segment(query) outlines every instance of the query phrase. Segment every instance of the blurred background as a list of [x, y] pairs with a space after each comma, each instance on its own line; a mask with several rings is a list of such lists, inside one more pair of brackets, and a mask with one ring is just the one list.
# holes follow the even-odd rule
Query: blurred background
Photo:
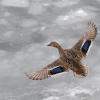
[[[0, 100], [99, 100], [100, 98], [100, 60], [100, 33], [99, 35], [100, 29], [100, 0], [0, 0]], [[87, 77], [81, 78], [74, 77], [72, 72], [60, 74], [46, 80], [38, 81], [29, 80], [24, 74], [24, 72], [30, 73], [34, 71], [38, 70], [48, 64], [55, 60], [59, 56], [57, 50], [46, 46], [49, 42], [53, 41], [57, 41], [65, 48], [69, 48], [74, 45], [87, 29], [87, 23], [90, 21], [94, 22], [98, 28], [98, 34], [96, 39], [92, 47], [88, 56], [83, 62], [89, 66], [89, 71]]]

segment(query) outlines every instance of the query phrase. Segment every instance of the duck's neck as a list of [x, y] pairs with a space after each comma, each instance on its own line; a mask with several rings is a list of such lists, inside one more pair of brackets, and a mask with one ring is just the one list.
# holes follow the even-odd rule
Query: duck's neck
[[61, 56], [65, 57], [66, 56], [63, 49], [59, 44], [58, 47], [57, 46], [60, 56], [63, 57]]

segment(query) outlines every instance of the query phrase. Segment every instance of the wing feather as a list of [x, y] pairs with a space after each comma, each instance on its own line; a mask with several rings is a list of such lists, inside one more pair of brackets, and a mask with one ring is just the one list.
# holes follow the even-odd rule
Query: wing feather
[[87, 40], [89, 40], [94, 41], [96, 37], [97, 33], [97, 28], [95, 24], [91, 22], [89, 22], [88, 25], [88, 29], [81, 38], [72, 48], [79, 50], [80, 50], [82, 46], [84, 41]]
[[28, 78], [34, 80], [42, 80], [47, 78], [51, 76], [50, 71], [51, 68], [54, 68], [58, 66], [62, 66], [63, 67], [62, 63], [60, 59], [55, 60], [53, 63], [52, 63], [48, 65], [42, 69], [33, 73], [29, 75], [26, 73], [25, 73]]
[[62, 65], [62, 61], [59, 59], [56, 60], [50, 64], [49, 64], [42, 69], [50, 69], [56, 66]]

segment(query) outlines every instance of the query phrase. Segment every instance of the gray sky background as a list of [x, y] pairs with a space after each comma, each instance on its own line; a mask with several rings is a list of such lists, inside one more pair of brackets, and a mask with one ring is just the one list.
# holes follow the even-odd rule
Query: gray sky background
[[[100, 61], [100, 33], [100, 0], [0, 0], [0, 100], [100, 100]], [[56, 49], [50, 48], [46, 46], [50, 41], [58, 41], [62, 46], [66, 48], [70, 48], [83, 34], [86, 30], [88, 21], [92, 21], [97, 24], [98, 30], [98, 34], [93, 46], [90, 51], [88, 56], [84, 62], [89, 66], [89, 72], [87, 77], [79, 79], [73, 76], [72, 72], [60, 74], [54, 77], [41, 81], [34, 81], [27, 79], [24, 75], [24, 71], [29, 73], [37, 70], [52, 62], [52, 61], [58, 57], [58, 53]]]

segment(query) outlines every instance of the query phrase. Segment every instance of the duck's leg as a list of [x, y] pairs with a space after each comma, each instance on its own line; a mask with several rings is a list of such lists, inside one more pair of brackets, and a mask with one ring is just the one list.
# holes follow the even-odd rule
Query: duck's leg
[[78, 73], [73, 72], [74, 76], [75, 77], [79, 78], [83, 78], [83, 76], [76, 74]]
[[88, 66], [86, 65], [80, 65], [76, 67], [75, 66], [73, 72], [75, 77], [81, 78], [82, 77], [86, 77], [88, 73]]

